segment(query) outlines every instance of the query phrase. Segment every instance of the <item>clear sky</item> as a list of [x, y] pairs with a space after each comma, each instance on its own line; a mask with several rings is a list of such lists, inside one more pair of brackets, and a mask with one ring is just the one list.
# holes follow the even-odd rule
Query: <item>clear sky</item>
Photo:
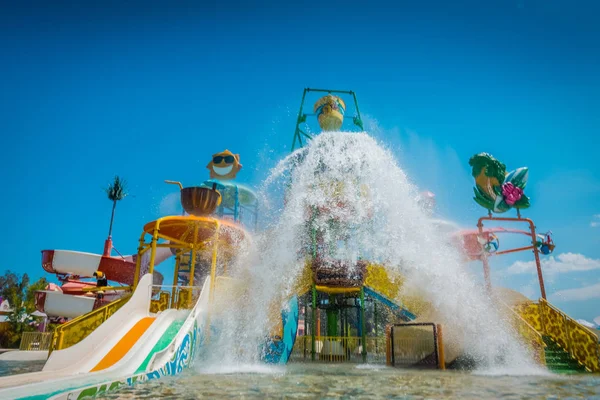
[[[552, 229], [558, 246], [553, 256], [544, 258], [549, 300], [575, 317], [591, 320], [600, 315], [600, 98], [600, 8], [595, 1], [540, 0], [422, 1], [357, 4], [350, 2], [256, 2], [251, 6], [235, 1], [216, 6], [203, 1], [38, 2], [22, 1], [0, 6], [0, 112], [4, 189], [0, 216], [4, 224], [0, 270], [11, 269], [38, 277], [45, 275], [40, 264], [41, 249], [69, 249], [101, 253], [112, 208], [102, 189], [117, 173], [129, 181], [131, 195], [118, 205], [113, 236], [118, 251], [133, 254], [142, 225], [170, 210], [173, 189], [162, 180], [177, 179], [190, 186], [208, 178], [206, 166], [212, 154], [226, 149], [242, 154], [240, 180], [256, 186], [276, 161], [289, 152], [297, 112], [303, 87], [354, 89], [371, 133], [395, 149], [401, 165], [418, 185], [437, 194], [440, 215], [472, 228], [484, 211], [473, 202], [468, 160], [472, 154], [487, 150], [511, 168], [530, 167], [529, 193], [533, 206], [525, 215], [534, 219], [541, 231]], [[493, 260], [494, 284], [513, 287], [536, 299], [540, 294], [532, 268], [515, 262], [532, 260], [531, 252]]]

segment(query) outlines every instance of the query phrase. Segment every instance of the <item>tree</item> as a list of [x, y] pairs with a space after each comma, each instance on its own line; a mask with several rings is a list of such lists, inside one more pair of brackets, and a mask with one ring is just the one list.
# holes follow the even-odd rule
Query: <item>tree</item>
[[107, 194], [109, 201], [110, 199], [113, 203], [112, 211], [108, 235], [109, 239], [112, 235], [112, 230], [114, 218], [115, 211], [117, 202], [124, 199], [128, 194], [126, 190], [126, 181], [122, 180], [119, 176], [115, 176], [113, 183], [108, 186], [105, 190]]
[[113, 183], [108, 186], [105, 190], [109, 199], [113, 202], [112, 212], [111, 217], [108, 236], [105, 242], [103, 256], [110, 257], [112, 250], [112, 230], [114, 218], [115, 211], [117, 202], [123, 199], [128, 195], [126, 191], [126, 182], [119, 177], [120, 176], [115, 176]]
[[45, 289], [48, 283], [46, 279], [42, 278], [30, 285], [30, 278], [26, 273], [20, 276], [10, 271], [6, 271], [4, 275], [0, 277], [0, 297], [8, 301], [13, 311], [8, 316], [8, 321], [10, 329], [5, 337], [0, 337], [3, 346], [11, 347], [18, 344], [23, 332], [32, 330], [27, 321], [27, 316], [35, 311], [35, 293], [36, 291]]

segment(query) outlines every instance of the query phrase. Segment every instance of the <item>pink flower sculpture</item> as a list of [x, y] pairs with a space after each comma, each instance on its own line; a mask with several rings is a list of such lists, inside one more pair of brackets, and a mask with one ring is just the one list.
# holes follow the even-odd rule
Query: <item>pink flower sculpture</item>
[[515, 186], [510, 182], [505, 182], [502, 187], [502, 193], [505, 201], [509, 206], [513, 206], [516, 202], [520, 200], [523, 195], [523, 190], [520, 188]]

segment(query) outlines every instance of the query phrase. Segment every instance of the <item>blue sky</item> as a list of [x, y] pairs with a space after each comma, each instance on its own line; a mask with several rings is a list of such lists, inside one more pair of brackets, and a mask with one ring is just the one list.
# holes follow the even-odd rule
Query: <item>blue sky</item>
[[[594, 1], [436, 1], [380, 3], [375, 7], [360, 6], [348, 1], [290, 6], [287, 2], [201, 6], [199, 2], [101, 2], [23, 2], [0, 11], [0, 107], [5, 193], [0, 214], [5, 225], [0, 270], [11, 269], [41, 277], [40, 250], [57, 248], [101, 253], [112, 207], [101, 189], [118, 173], [129, 181], [132, 195], [118, 205], [113, 237], [118, 251], [133, 254], [142, 225], [167, 211], [172, 188], [163, 179], [179, 180], [188, 185], [200, 183], [209, 176], [205, 167], [211, 155], [227, 148], [240, 154], [244, 167], [239, 179], [256, 186], [275, 162], [289, 152], [296, 115], [303, 87], [354, 89], [373, 135], [392, 148], [416, 184], [437, 194], [440, 214], [472, 228], [483, 211], [473, 202], [468, 160], [473, 153], [489, 151], [511, 168], [530, 167], [529, 193], [533, 206], [527, 213], [542, 231], [552, 229], [558, 246], [552, 259], [546, 258], [547, 291], [551, 301], [575, 317], [590, 320], [600, 315], [600, 164], [597, 157], [600, 138], [600, 27], [595, 19], [600, 9]], [[493, 283], [516, 288], [536, 298], [539, 294], [533, 273], [512, 263], [532, 260], [531, 253], [494, 260]]]

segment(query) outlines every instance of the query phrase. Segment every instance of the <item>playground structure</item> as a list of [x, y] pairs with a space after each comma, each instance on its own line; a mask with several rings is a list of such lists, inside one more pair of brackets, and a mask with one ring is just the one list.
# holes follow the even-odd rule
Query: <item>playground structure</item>
[[[5, 398], [71, 398], [95, 395], [148, 380], [179, 373], [202, 355], [219, 330], [221, 316], [233, 301], [245, 293], [245, 283], [232, 277], [230, 267], [235, 264], [242, 244], [251, 242], [251, 231], [258, 228], [259, 202], [251, 189], [233, 181], [242, 167], [239, 155], [226, 151], [214, 154], [208, 166], [210, 178], [199, 185], [186, 187], [178, 181], [165, 181], [179, 187], [183, 215], [162, 217], [145, 224], [140, 235], [137, 255], [120, 257], [58, 250], [43, 251], [43, 266], [46, 271], [65, 277], [63, 286], [102, 271], [110, 280], [124, 285], [103, 288], [103, 300], [79, 294], [95, 291], [92, 283], [82, 282], [80, 292], [63, 290], [62, 296], [90, 298], [83, 307], [72, 301], [56, 308], [55, 314], [68, 314], [74, 319], [56, 328], [48, 360], [41, 372], [0, 379], [0, 397]], [[331, 195], [326, 206], [307, 210], [306, 228], [311, 239], [303, 255], [307, 260], [290, 296], [274, 306], [281, 320], [262, 346], [264, 362], [284, 364], [289, 360], [318, 362], [377, 362], [395, 366], [445, 369], [459, 366], [464, 349], [445, 342], [446, 332], [436, 312], [426, 298], [401, 294], [405, 279], [384, 263], [359, 258], [355, 263], [336, 258], [334, 248], [314, 222], [316, 217], [326, 215], [335, 224], [348, 223], [335, 215], [335, 208], [346, 206], [335, 198], [340, 182], [327, 182]], [[597, 336], [546, 301], [539, 253], [548, 254], [555, 249], [550, 234], [539, 236], [532, 221], [521, 217], [520, 210], [529, 207], [529, 200], [523, 193], [527, 179], [527, 170], [522, 168], [506, 175], [503, 164], [488, 155], [480, 154], [472, 159], [476, 189], [476, 202], [488, 210], [488, 215], [479, 219], [478, 230], [456, 231], [451, 224], [431, 218], [463, 252], [466, 260], [482, 260], [485, 284], [501, 309], [536, 356], [539, 363], [557, 371], [599, 371]], [[355, 106], [352, 125], [363, 130], [355, 92], [305, 89], [297, 121], [292, 149], [304, 146], [313, 136], [305, 126], [313, 116], [323, 132], [342, 129], [348, 111], [346, 103], [339, 95], [351, 95]], [[540, 282], [541, 298], [537, 303], [526, 299], [508, 301], [514, 293], [504, 295], [492, 287], [488, 258], [512, 252], [534, 251]], [[516, 233], [530, 238], [531, 246], [502, 251], [497, 234]], [[155, 268], [170, 256], [176, 259], [172, 285], [163, 285]], [[524, 222], [529, 224], [529, 231], [484, 227], [483, 221]], [[432, 217], [435, 201], [433, 193], [425, 192], [422, 196], [422, 208]], [[303, 114], [305, 100], [313, 93], [326, 94], [315, 101], [313, 114]], [[45, 290], [39, 299], [43, 310], [50, 311], [52, 294]], [[518, 218], [497, 218], [493, 214], [512, 210], [517, 209]], [[369, 187], [356, 187], [361, 195], [369, 197]], [[303, 335], [297, 335], [301, 313]]]
[[[0, 379], [0, 397], [5, 398], [27, 398], [38, 396], [45, 398], [70, 398], [81, 396], [94, 396], [123, 386], [178, 373], [190, 366], [196, 356], [219, 330], [220, 316], [234, 299], [243, 296], [244, 283], [230, 277], [227, 266], [234, 260], [242, 243], [251, 239], [242, 221], [250, 222], [250, 228], [255, 228], [258, 209], [255, 194], [248, 188], [225, 179], [212, 178], [197, 186], [185, 187], [179, 182], [167, 181], [179, 185], [184, 215], [163, 217], [145, 224], [139, 239], [138, 253], [125, 260], [76, 252], [48, 251], [43, 253], [45, 268], [53, 273], [69, 271], [70, 276], [93, 275], [92, 271], [105, 271], [106, 275], [129, 285], [120, 297], [80, 315], [61, 325], [54, 332], [48, 359], [42, 371]], [[280, 315], [281, 320], [276, 338], [265, 338], [263, 360], [268, 363], [287, 363], [296, 335], [298, 316], [297, 297], [287, 298]], [[166, 286], [155, 280], [157, 265], [171, 256], [175, 258], [174, 285]], [[213, 162], [219, 161], [230, 161], [229, 156], [214, 155]], [[113, 265], [120, 266], [121, 275], [115, 277]], [[103, 288], [107, 292], [115, 289]]]
[[[321, 233], [310, 220], [306, 222], [312, 237], [305, 270], [298, 282], [298, 291], [303, 318], [303, 336], [298, 339], [294, 351], [295, 359], [337, 362], [356, 360], [379, 361], [384, 353], [388, 364], [400, 365], [394, 354], [399, 351], [405, 356], [403, 366], [450, 368], [460, 357], [463, 350], [459, 348], [444, 348], [442, 326], [436, 321], [438, 317], [425, 298], [401, 296], [403, 278], [382, 264], [360, 259], [353, 266], [331, 256], [333, 252], [324, 245]], [[448, 239], [463, 252], [466, 261], [479, 260], [483, 262], [484, 281], [489, 293], [496, 298], [498, 307], [514, 325], [539, 362], [556, 371], [572, 371], [577, 370], [598, 371], [598, 340], [595, 334], [566, 315], [547, 302], [540, 256], [551, 254], [555, 247], [550, 233], [538, 234], [532, 220], [521, 217], [521, 210], [530, 207], [529, 198], [523, 193], [528, 179], [528, 168], [523, 168], [507, 173], [503, 164], [483, 152], [470, 160], [475, 180], [475, 201], [488, 210], [488, 215], [480, 218], [476, 230], [452, 230], [452, 225], [446, 222], [432, 219], [432, 223], [448, 234]], [[355, 105], [354, 127], [363, 128], [355, 92], [351, 91], [327, 90], [306, 88], [303, 93], [301, 105], [297, 119], [292, 148], [301, 147], [312, 138], [308, 117], [315, 117], [322, 131], [339, 130], [347, 113], [346, 104], [338, 95], [351, 95]], [[523, 251], [533, 251], [539, 279], [541, 299], [536, 303], [513, 291], [502, 288], [492, 289], [489, 261], [489, 257]], [[512, 249], [499, 249], [499, 235], [504, 233], [519, 234], [530, 238], [530, 245]], [[528, 223], [529, 230], [484, 227], [484, 221]], [[430, 216], [435, 205], [435, 196], [429, 192], [423, 192], [421, 202], [424, 209]], [[303, 113], [305, 102], [311, 93], [326, 94], [315, 102], [314, 114]], [[492, 213], [504, 213], [514, 208], [518, 218], [496, 217]], [[310, 214], [327, 213], [332, 211], [326, 208], [311, 210]], [[335, 200], [335, 188], [330, 202], [340, 207], [344, 206]], [[331, 182], [331, 186], [336, 188], [339, 183]]]
[[[336, 191], [343, 190], [340, 182], [323, 183], [331, 186], [329, 203], [334, 206], [310, 210], [308, 214], [313, 216], [307, 222], [307, 230], [311, 232], [311, 242], [307, 254], [307, 261], [303, 272], [297, 283], [297, 291], [303, 316], [303, 336], [297, 339], [293, 356], [295, 360], [304, 360], [334, 362], [354, 361], [363, 362], [386, 362], [386, 349], [385, 326], [395, 321], [410, 322], [417, 318], [408, 305], [412, 302], [412, 309], [419, 308], [422, 303], [420, 299], [399, 299], [398, 294], [404, 279], [379, 263], [361, 259], [350, 265], [347, 260], [336, 259], [334, 246], [324, 240], [323, 233], [313, 222], [316, 215], [329, 215], [332, 223], [347, 223], [336, 219], [332, 212], [332, 207], [346, 207], [336, 197]], [[363, 125], [355, 93], [350, 91], [315, 89], [308, 88], [304, 90], [293, 139], [292, 152], [298, 144], [301, 148], [313, 137], [309, 132], [316, 130], [308, 125], [309, 117], [315, 117], [322, 132], [340, 130], [344, 123], [344, 117], [347, 113], [346, 104], [338, 95], [351, 95], [355, 107], [352, 125], [362, 130]], [[304, 113], [306, 97], [313, 93], [324, 95], [315, 101], [314, 114]], [[424, 207], [431, 209], [435, 203], [433, 194], [426, 191], [423, 195]], [[360, 187], [361, 194], [368, 197], [368, 188]], [[414, 363], [427, 366], [421, 359]]]
[[[469, 161], [475, 181], [474, 200], [488, 211], [488, 215], [479, 218], [476, 231], [460, 232], [464, 238], [465, 254], [472, 260], [477, 259], [482, 261], [485, 283], [488, 290], [492, 292], [489, 261], [489, 257], [524, 251], [533, 251], [541, 296], [538, 302], [522, 301], [512, 307], [516, 315], [515, 321], [520, 333], [536, 350], [539, 362], [546, 365], [549, 369], [562, 372], [583, 371], [596, 372], [600, 371], [600, 348], [596, 334], [555, 307], [547, 301], [540, 255], [548, 255], [554, 251], [555, 245], [550, 232], [538, 235], [534, 222], [521, 216], [521, 210], [530, 208], [530, 200], [524, 193], [528, 178], [528, 168], [522, 167], [507, 173], [505, 165], [487, 153], [481, 153], [473, 156]], [[515, 233], [527, 236], [530, 241], [530, 245], [511, 249], [499, 250], [500, 241], [495, 234], [502, 232]], [[528, 231], [500, 228], [484, 228], [484, 221], [492, 221], [525, 223], [530, 227]], [[504, 213], [516, 208], [517, 218], [497, 217], [493, 213]]]

